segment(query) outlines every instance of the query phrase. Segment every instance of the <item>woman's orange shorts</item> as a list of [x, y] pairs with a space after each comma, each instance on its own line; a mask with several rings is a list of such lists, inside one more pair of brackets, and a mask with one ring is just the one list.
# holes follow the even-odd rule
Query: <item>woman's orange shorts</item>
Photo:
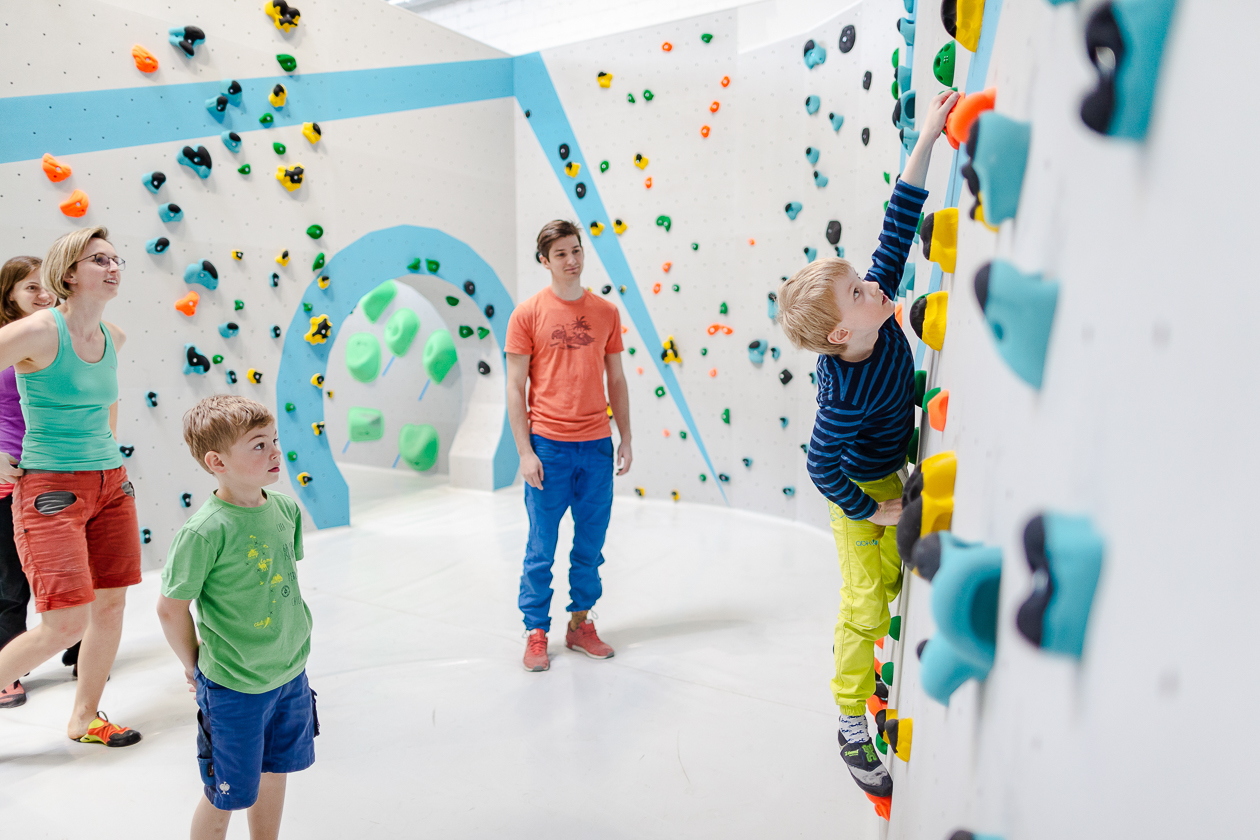
[[110, 470], [63, 472], [27, 471], [17, 482], [13, 497], [14, 540], [39, 613], [86, 604], [95, 600], [95, 590], [129, 586], [141, 582], [141, 546], [134, 492], [123, 466]]

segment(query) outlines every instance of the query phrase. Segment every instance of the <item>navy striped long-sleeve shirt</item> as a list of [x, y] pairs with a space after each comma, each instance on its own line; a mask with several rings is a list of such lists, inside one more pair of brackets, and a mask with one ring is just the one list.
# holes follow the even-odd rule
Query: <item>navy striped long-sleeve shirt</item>
[[[817, 364], [817, 399], [819, 407], [807, 457], [807, 469], [818, 490], [853, 520], [867, 519], [875, 513], [879, 504], [854, 482], [877, 480], [903, 467], [914, 424], [915, 363], [908, 341], [893, 317], [881, 326], [872, 355], [860, 362], [848, 362], [835, 355], [820, 355]], [[875, 280], [890, 298], [895, 298], [927, 191], [898, 180], [888, 205], [877, 250], [865, 279]]]

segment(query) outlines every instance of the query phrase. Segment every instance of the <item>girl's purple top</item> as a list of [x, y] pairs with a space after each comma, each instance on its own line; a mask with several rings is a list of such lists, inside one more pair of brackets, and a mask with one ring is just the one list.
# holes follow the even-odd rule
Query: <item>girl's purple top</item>
[[17, 388], [15, 368], [10, 367], [0, 372], [0, 450], [20, 460], [22, 452], [22, 443], [26, 427], [20, 404], [20, 395]]

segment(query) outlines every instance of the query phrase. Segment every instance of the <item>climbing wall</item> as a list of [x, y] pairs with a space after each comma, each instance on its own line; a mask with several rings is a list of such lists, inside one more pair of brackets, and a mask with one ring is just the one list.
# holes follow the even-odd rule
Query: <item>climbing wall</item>
[[[871, 0], [840, 13], [799, 36], [738, 53], [740, 14], [733, 10], [545, 51], [542, 55], [586, 158], [597, 171], [574, 176], [595, 183], [609, 215], [627, 224], [619, 239], [639, 294], [660, 340], [651, 345], [626, 307], [621, 278], [610, 276], [588, 241], [585, 284], [622, 306], [636, 459], [631, 474], [617, 479], [617, 493], [725, 504], [824, 525], [826, 508], [805, 472], [802, 445], [809, 441], [815, 405], [811, 375], [816, 357], [791, 349], [772, 320], [767, 295], [814, 254], [836, 253], [826, 236], [829, 221], [839, 221], [844, 254], [864, 272], [875, 246], [883, 208], [898, 170], [900, 145], [891, 122], [892, 54], [903, 42], [894, 27], [901, 4], [892, 0]], [[517, 112], [517, 241], [520, 298], [545, 286], [549, 276], [532, 258], [536, 230], [553, 217], [586, 219], [583, 206], [551, 173], [558, 150], [532, 142], [530, 119]], [[674, 369], [683, 399], [673, 398], [654, 363], [671, 335], [682, 360]], [[807, 67], [803, 47], [811, 39], [826, 50], [826, 62]], [[857, 33], [847, 52], [840, 52], [840, 35], [848, 25]], [[755, 361], [748, 350], [754, 340], [768, 348]], [[693, 418], [700, 441], [688, 432], [687, 415]], [[814, 114], [805, 105], [811, 95], [821, 103]], [[600, 73], [612, 74], [607, 88], [600, 84]], [[814, 164], [806, 156], [807, 147], [819, 152]], [[844, 118], [837, 131], [828, 115]], [[799, 202], [790, 219], [784, 207]]]
[[[317, 467], [317, 454], [410, 471], [399, 459], [399, 433], [404, 425], [433, 425], [441, 442], [433, 472], [455, 471], [461, 424], [471, 419], [480, 441], [463, 443], [463, 464], [492, 459], [502, 426], [502, 377], [495, 335], [460, 337], [459, 325], [489, 329], [507, 321], [515, 277], [515, 219], [501, 210], [514, 202], [510, 68], [497, 52], [383, 3], [304, 3], [298, 27], [283, 33], [257, 3], [72, 2], [15, 8], [8, 25], [29, 35], [0, 58], [9, 89], [25, 95], [0, 101], [0, 192], [5, 198], [0, 254], [44, 254], [55, 236], [82, 225], [103, 224], [127, 265], [119, 296], [106, 311], [130, 339], [120, 357], [119, 441], [136, 449], [125, 464], [137, 487], [141, 525], [153, 535], [145, 550], [145, 567], [161, 564], [173, 533], [215, 486], [188, 454], [181, 437], [181, 417], [201, 396], [228, 392], [257, 398], [279, 413], [282, 449], [296, 454], [279, 486], [306, 507], [308, 523], [344, 524], [326, 498], [340, 477], [331, 463]], [[462, 257], [409, 245], [392, 264], [360, 273], [338, 255], [371, 232], [400, 225], [433, 230], [465, 245], [497, 280], [482, 283], [475, 300], [463, 291]], [[384, 352], [376, 381], [357, 383], [345, 370], [346, 343], [352, 334], [370, 332], [382, 338], [391, 313], [408, 306], [419, 314], [420, 332], [404, 357]], [[335, 321], [324, 346], [302, 341], [311, 317], [352, 308], [363, 293], [395, 276], [403, 291], [375, 325], [358, 314]], [[442, 383], [429, 382], [422, 359], [428, 335], [443, 329], [452, 333], [460, 362]], [[347, 444], [347, 415], [353, 407], [378, 408], [385, 418], [381, 440]], [[487, 426], [469, 377], [496, 382], [498, 427]], [[209, 178], [176, 161], [184, 145], [205, 146], [213, 160]], [[168, 41], [168, 29], [191, 24], [205, 32], [192, 57]], [[218, 275], [217, 289], [184, 282], [185, 266], [210, 260]], [[217, 116], [206, 110], [225, 80], [240, 80], [242, 96]], [[471, 73], [443, 75], [440, 85], [424, 79], [424, 66], [475, 61]], [[76, 188], [90, 197], [86, 216], [68, 219], [57, 206]], [[69, 179], [54, 184], [40, 169], [45, 151], [74, 169]], [[216, 362], [205, 375], [184, 373], [185, 343]], [[291, 193], [275, 178], [277, 166], [305, 168], [303, 185]], [[140, 73], [130, 52], [134, 43], [146, 47], [160, 65], [153, 74]], [[502, 314], [490, 320], [480, 311], [498, 283]], [[157, 170], [167, 178], [155, 195], [142, 186], [142, 175]], [[163, 222], [158, 207], [173, 202], [183, 210], [182, 221]], [[411, 258], [442, 258], [448, 267], [408, 269]], [[192, 317], [174, 308], [191, 291], [201, 297]], [[274, 108], [268, 97], [277, 82], [288, 87], [284, 107]], [[318, 122], [323, 134], [314, 145], [303, 135], [303, 122]], [[490, 487], [487, 469], [475, 470], [464, 485]], [[160, 236], [171, 243], [162, 254], [146, 253], [145, 243]], [[232, 151], [219, 136], [236, 131], [241, 147]], [[276, 54], [292, 55], [298, 66], [286, 72]], [[494, 364], [491, 377], [478, 375], [478, 360]], [[307, 400], [276, 396], [281, 384]], [[218, 328], [229, 321], [240, 330], [225, 338]], [[305, 488], [293, 480], [304, 471], [315, 479]], [[326, 369], [322, 391], [308, 380]], [[326, 434], [316, 438], [311, 424], [323, 420]], [[324, 229], [319, 240], [306, 234], [312, 224]]]

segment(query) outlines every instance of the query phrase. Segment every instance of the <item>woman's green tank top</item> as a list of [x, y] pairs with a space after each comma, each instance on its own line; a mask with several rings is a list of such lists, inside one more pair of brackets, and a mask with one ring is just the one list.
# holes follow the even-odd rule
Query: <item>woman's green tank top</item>
[[58, 353], [52, 364], [36, 373], [16, 375], [26, 427], [20, 467], [24, 468], [63, 471], [108, 470], [121, 466], [122, 458], [118, 445], [109, 428], [109, 409], [118, 399], [117, 359], [111, 335], [104, 323], [100, 325], [105, 341], [105, 351], [100, 361], [90, 365], [76, 354], [62, 313], [54, 308], [52, 313], [58, 328]]

